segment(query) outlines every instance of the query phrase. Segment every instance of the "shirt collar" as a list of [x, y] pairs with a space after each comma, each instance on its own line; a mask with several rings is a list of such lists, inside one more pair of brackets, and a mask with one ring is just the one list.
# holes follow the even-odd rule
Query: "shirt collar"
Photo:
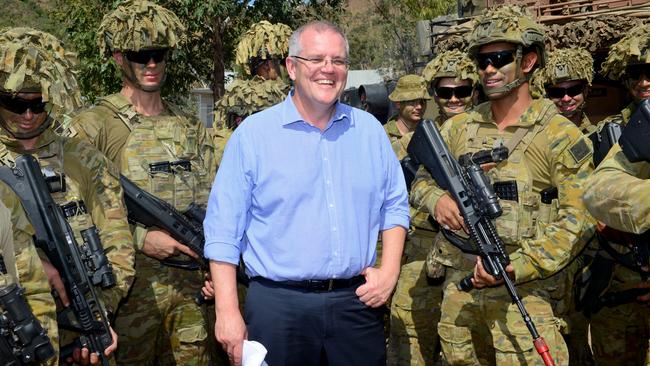
[[[282, 125], [287, 125], [298, 122], [304, 122], [306, 123], [298, 111], [293, 101], [292, 97], [296, 89], [291, 89], [291, 90], [283, 102], [283, 106]], [[352, 111], [352, 107], [342, 103], [340, 101], [336, 101], [335, 106], [335, 110], [328, 124], [328, 128], [335, 122], [341, 121], [345, 119], [352, 121], [351, 115]]]

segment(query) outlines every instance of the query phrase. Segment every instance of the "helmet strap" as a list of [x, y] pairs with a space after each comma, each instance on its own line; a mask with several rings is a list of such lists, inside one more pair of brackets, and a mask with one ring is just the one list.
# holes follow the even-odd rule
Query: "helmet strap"
[[[515, 80], [503, 86], [486, 90], [484, 89], [486, 96], [490, 99], [498, 99], [502, 96], [504, 96], [514, 89], [526, 82], [528, 82], [532, 74], [532, 72], [525, 76], [521, 68], [521, 64], [523, 56], [523, 50], [522, 45], [518, 45], [515, 57], [516, 69]], [[495, 94], [499, 94], [501, 96], [495, 96]]]

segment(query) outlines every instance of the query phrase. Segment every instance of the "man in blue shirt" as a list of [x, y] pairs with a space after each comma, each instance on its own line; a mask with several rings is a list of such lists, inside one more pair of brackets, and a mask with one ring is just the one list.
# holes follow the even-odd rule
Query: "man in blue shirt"
[[[385, 349], [381, 309], [396, 284], [409, 215], [406, 189], [401, 169], [380, 123], [370, 114], [337, 102], [346, 84], [348, 65], [348, 43], [340, 28], [328, 22], [312, 22], [296, 30], [290, 39], [287, 69], [295, 86], [285, 101], [246, 119], [233, 134], [227, 145], [210, 197], [204, 226], [206, 238], [205, 254], [210, 260], [215, 289], [216, 309], [215, 333], [234, 365], [241, 364], [243, 339], [260, 341], [268, 350], [266, 361], [271, 365], [385, 365]], [[243, 318], [238, 306], [236, 286], [236, 268], [241, 254], [251, 280]], [[384, 246], [380, 268], [374, 268], [376, 239], [381, 230]]]

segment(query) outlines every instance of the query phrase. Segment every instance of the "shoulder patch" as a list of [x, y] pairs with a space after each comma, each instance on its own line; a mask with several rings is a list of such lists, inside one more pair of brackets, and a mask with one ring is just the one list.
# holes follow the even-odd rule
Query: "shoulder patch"
[[582, 138], [572, 146], [569, 150], [569, 152], [576, 163], [580, 163], [586, 158], [590, 155], [591, 150], [585, 139]]

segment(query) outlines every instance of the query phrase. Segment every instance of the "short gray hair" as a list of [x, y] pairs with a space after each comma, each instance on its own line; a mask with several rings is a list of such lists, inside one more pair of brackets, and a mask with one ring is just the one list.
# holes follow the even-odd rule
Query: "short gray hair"
[[289, 40], [289, 56], [297, 56], [302, 50], [302, 46], [300, 43], [300, 39], [303, 33], [308, 29], [312, 29], [319, 33], [327, 31], [331, 31], [338, 34], [343, 38], [345, 46], [346, 58], [349, 54], [349, 42], [343, 30], [337, 25], [331, 22], [323, 20], [315, 20], [317, 21], [312, 21], [301, 26], [293, 32]]

